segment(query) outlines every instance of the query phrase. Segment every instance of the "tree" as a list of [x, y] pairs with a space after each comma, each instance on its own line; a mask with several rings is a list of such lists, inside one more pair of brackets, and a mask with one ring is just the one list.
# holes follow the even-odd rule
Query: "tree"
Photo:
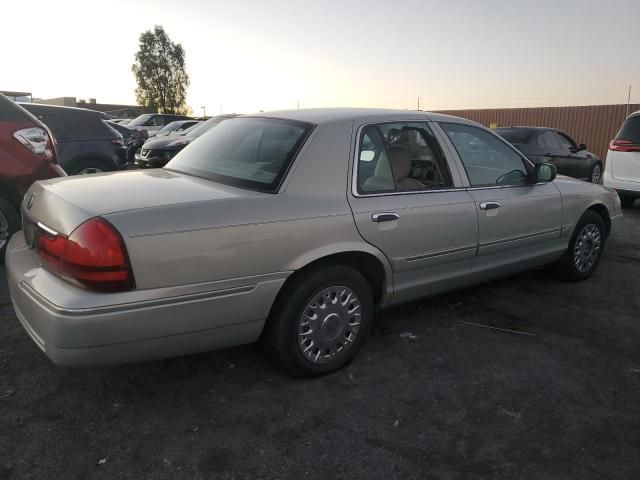
[[185, 53], [182, 46], [171, 41], [162, 26], [155, 26], [153, 31], [149, 30], [141, 34], [139, 40], [139, 49], [135, 57], [135, 63], [131, 66], [138, 86], [135, 91], [137, 103], [160, 113], [185, 113], [188, 109], [186, 102], [186, 91], [190, 83], [185, 64]]

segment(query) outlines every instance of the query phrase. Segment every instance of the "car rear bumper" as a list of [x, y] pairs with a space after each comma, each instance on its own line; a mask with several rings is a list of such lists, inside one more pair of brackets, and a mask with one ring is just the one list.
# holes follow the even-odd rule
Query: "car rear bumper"
[[269, 275], [212, 284], [193, 286], [191, 293], [185, 293], [184, 287], [169, 289], [153, 289], [112, 294], [99, 294], [80, 289], [52, 275], [40, 267], [38, 255], [24, 243], [23, 234], [19, 232], [12, 237], [7, 249], [6, 268], [11, 297], [18, 318], [29, 335], [44, 353], [57, 365], [75, 367], [108, 365], [163, 358], [205, 351], [253, 342], [258, 338], [274, 299], [286, 278], [287, 274]]

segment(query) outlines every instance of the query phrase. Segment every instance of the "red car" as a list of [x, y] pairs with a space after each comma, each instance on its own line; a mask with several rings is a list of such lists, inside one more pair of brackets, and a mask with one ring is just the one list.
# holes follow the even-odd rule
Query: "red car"
[[20, 229], [20, 204], [25, 193], [32, 183], [38, 180], [64, 176], [64, 171], [58, 166], [54, 139], [47, 127], [35, 117], [17, 104], [0, 93], [0, 257], [4, 261], [4, 251], [8, 240], [13, 233]]

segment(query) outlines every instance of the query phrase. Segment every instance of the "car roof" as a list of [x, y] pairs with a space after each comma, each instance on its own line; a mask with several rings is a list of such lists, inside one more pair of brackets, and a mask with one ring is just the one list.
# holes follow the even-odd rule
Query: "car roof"
[[534, 132], [539, 131], [537, 132], [550, 131], [555, 131], [560, 132], [561, 130], [554, 128], [549, 127], [527, 126], [507, 126], [503, 127], [498, 127], [494, 130], [514, 130]]
[[394, 109], [356, 108], [314, 108], [310, 109], [282, 110], [281, 111], [261, 112], [243, 116], [248, 117], [262, 117], [277, 118], [298, 121], [315, 124], [320, 124], [343, 120], [369, 119], [373, 119], [377, 121], [396, 120], [401, 117], [405, 120], [422, 121], [441, 121], [441, 122], [452, 121], [476, 125], [480, 125], [475, 122], [458, 117], [430, 112]]
[[53, 105], [34, 103], [25, 102], [21, 102], [18, 104], [27, 109], [34, 108], [40, 110], [48, 110], [46, 109], [57, 110], [63, 112], [75, 113], [92, 114], [96, 114], [107, 119], [107, 115], [103, 112], [82, 108]]

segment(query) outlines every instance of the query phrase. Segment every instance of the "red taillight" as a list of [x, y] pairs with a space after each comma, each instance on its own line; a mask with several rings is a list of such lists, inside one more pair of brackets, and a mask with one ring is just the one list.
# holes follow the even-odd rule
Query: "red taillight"
[[640, 145], [636, 144], [630, 140], [624, 139], [613, 139], [609, 145], [609, 150], [615, 151], [626, 152], [640, 152]]
[[107, 292], [125, 291], [135, 288], [133, 276], [124, 243], [120, 235], [111, 224], [102, 218], [97, 217], [87, 221], [74, 230], [69, 237], [58, 234], [52, 236], [52, 232], [40, 225], [38, 229], [38, 251], [44, 266], [53, 273], [72, 283], [93, 290]]

